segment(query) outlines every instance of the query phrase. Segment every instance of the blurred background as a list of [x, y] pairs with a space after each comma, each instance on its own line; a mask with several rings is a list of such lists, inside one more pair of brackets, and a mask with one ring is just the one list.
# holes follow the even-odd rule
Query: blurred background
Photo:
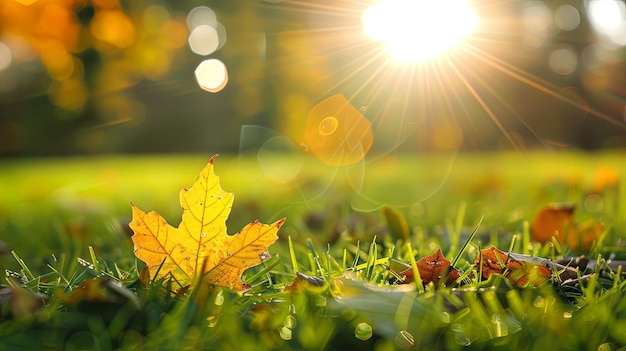
[[[369, 152], [525, 149], [532, 148], [617, 148], [626, 147], [626, 5], [622, 0], [558, 1], [473, 1], [466, 9], [461, 1], [450, 1], [432, 28], [423, 26], [396, 45], [401, 48], [420, 48], [423, 40], [442, 41], [441, 33], [461, 22], [469, 11], [475, 20], [471, 31], [445, 53], [434, 56], [397, 60], [388, 52], [392, 45], [364, 30], [364, 14], [375, 2], [350, 0], [266, 1], [240, 0], [219, 1], [21, 0], [0, 0], [0, 155], [5, 158], [122, 153], [235, 153], [261, 147], [272, 137], [276, 149], [289, 147], [305, 154], [317, 141], [346, 126], [364, 130], [356, 135], [362, 157]], [[427, 21], [419, 15], [427, 10], [416, 8], [391, 14], [414, 22]], [[340, 135], [344, 144], [352, 130]], [[335, 119], [340, 110], [348, 117]], [[334, 106], [328, 98], [339, 95]], [[329, 165], [343, 163], [321, 159]], [[459, 8], [461, 17], [451, 16]]]

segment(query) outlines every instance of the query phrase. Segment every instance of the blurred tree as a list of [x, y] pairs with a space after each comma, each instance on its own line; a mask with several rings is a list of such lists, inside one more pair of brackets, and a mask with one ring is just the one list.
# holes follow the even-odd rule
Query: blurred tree
[[[265, 77], [265, 38], [262, 19], [258, 15], [256, 6], [246, 1], [190, 1], [46, 0], [26, 1], [8, 0], [0, 3], [0, 155], [6, 156], [117, 152], [235, 152], [238, 147], [239, 128], [245, 123], [262, 124], [270, 123], [274, 114], [272, 93]], [[212, 6], [228, 33], [228, 42], [210, 57], [224, 60], [230, 72], [231, 80], [225, 89], [217, 94], [211, 94], [200, 90], [194, 79], [194, 69], [204, 59], [187, 48], [189, 29], [186, 17], [193, 8]], [[8, 58], [8, 64], [4, 67], [1, 60]]]
[[[539, 1], [489, 2], [475, 7], [482, 20], [480, 28], [462, 49], [438, 61], [407, 66], [389, 64], [379, 45], [365, 38], [361, 28], [361, 15], [370, 2], [319, 0], [303, 1], [249, 0], [218, 1], [112, 0], [0, 0], [0, 156], [117, 152], [235, 152], [238, 148], [239, 131], [242, 124], [257, 124], [274, 128], [297, 143], [302, 140], [307, 115], [312, 106], [326, 97], [342, 92], [371, 121], [374, 129], [373, 150], [447, 150], [459, 148], [482, 149], [544, 145], [572, 145], [590, 148], [626, 145], [623, 126], [626, 97], [620, 78], [626, 70], [623, 44], [607, 45], [607, 36], [590, 26], [587, 1]], [[228, 42], [209, 56], [225, 62], [230, 80], [225, 89], [215, 95], [200, 90], [194, 79], [194, 69], [204, 58], [188, 49], [186, 15], [197, 6], [211, 6], [226, 29]]]

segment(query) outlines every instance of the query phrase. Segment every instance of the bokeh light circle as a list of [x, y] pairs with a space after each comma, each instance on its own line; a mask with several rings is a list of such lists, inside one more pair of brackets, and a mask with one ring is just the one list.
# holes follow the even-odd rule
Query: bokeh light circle
[[210, 54], [214, 52], [218, 48], [219, 44], [219, 38], [218, 33], [215, 28], [209, 25], [200, 25], [193, 29], [188, 38], [189, 47], [196, 54], [205, 56]]
[[219, 59], [209, 59], [201, 62], [195, 70], [195, 76], [199, 85], [202, 89], [213, 93], [218, 92], [224, 88], [228, 81], [228, 76], [226, 66]]
[[578, 58], [575, 52], [570, 48], [560, 48], [551, 52], [548, 59], [548, 64], [551, 70], [556, 73], [562, 75], [568, 75], [572, 73], [576, 70], [578, 63]]
[[565, 4], [558, 7], [554, 14], [554, 19], [555, 23], [559, 29], [566, 31], [571, 31], [576, 29], [580, 25], [581, 19], [580, 13], [576, 7], [570, 4]]
[[589, 19], [594, 29], [599, 33], [603, 35], [614, 44], [622, 46], [626, 45], [626, 5], [623, 1], [611, 0], [594, 0], [587, 2]]
[[529, 1], [524, 6], [522, 13], [522, 24], [525, 32], [531, 34], [543, 34], [547, 32], [552, 22], [552, 10], [545, 4], [538, 1]]
[[198, 6], [189, 11], [186, 19], [187, 25], [190, 32], [200, 25], [208, 25], [214, 27], [217, 25], [217, 18], [215, 12], [210, 8], [206, 6]]

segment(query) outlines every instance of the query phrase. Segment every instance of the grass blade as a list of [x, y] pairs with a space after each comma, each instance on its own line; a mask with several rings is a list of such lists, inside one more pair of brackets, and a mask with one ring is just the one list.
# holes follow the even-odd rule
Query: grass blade
[[477, 233], [481, 225], [484, 218], [484, 215], [483, 215], [468, 238], [464, 243], [457, 254], [454, 258], [451, 264], [452, 267], [456, 267], [456, 265], [465, 251], [470, 242], [471, 242]]
[[414, 280], [416, 284], [417, 290], [420, 293], [424, 293], [425, 289], [424, 288], [423, 282], [420, 275], [419, 271], [417, 267], [416, 262], [412, 248], [410, 243], [407, 243], [407, 249], [409, 253], [409, 256], [412, 269], [414, 277]]
[[290, 255], [292, 265], [294, 273], [299, 271], [299, 269], [295, 253], [294, 247], [292, 241], [291, 236], [288, 236], [288, 244]]

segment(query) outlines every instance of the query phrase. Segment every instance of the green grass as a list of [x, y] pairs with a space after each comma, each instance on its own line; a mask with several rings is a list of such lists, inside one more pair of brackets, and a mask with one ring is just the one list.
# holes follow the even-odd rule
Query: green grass
[[[0, 162], [0, 239], [14, 251], [0, 256], [0, 267], [12, 277], [2, 281], [0, 297], [0, 349], [194, 350], [199, 349], [370, 350], [417, 349], [572, 349], [615, 350], [626, 346], [626, 300], [623, 296], [626, 286], [622, 274], [599, 265], [595, 271], [581, 273], [580, 284], [561, 286], [559, 280], [536, 287], [517, 288], [497, 275], [483, 282], [470, 273], [479, 249], [493, 245], [503, 250], [552, 258], [582, 254], [529, 242], [528, 225], [541, 205], [552, 202], [570, 202], [577, 205], [576, 221], [601, 220], [609, 228], [601, 243], [585, 254], [593, 258], [626, 259], [623, 241], [626, 226], [623, 205], [626, 190], [617, 183], [597, 190], [597, 175], [626, 174], [626, 158], [619, 153], [554, 153], [407, 155], [373, 161], [364, 166], [333, 169], [308, 160], [295, 182], [279, 184], [265, 178], [255, 158], [218, 157], [214, 167], [224, 189], [235, 194], [234, 207], [227, 223], [231, 235], [252, 219], [268, 223], [286, 216], [278, 241], [270, 249], [273, 258], [243, 274], [251, 289], [240, 295], [220, 288], [195, 288], [180, 296], [171, 296], [168, 281], [158, 280], [145, 285], [137, 279], [143, 264], [134, 258], [128, 228], [131, 201], [144, 210], [156, 210], [174, 225], [180, 221], [179, 189], [190, 185], [211, 156], [126, 157], [5, 161]], [[409, 263], [439, 249], [465, 274], [467, 284], [454, 288], [415, 284], [388, 285], [394, 278], [388, 267], [392, 259]], [[304, 274], [299, 280], [312, 282], [289, 290], [297, 272]], [[289, 173], [292, 161], [285, 159], [274, 165]], [[395, 209], [395, 217], [381, 214], [383, 204]], [[408, 229], [407, 241], [401, 232]]]

